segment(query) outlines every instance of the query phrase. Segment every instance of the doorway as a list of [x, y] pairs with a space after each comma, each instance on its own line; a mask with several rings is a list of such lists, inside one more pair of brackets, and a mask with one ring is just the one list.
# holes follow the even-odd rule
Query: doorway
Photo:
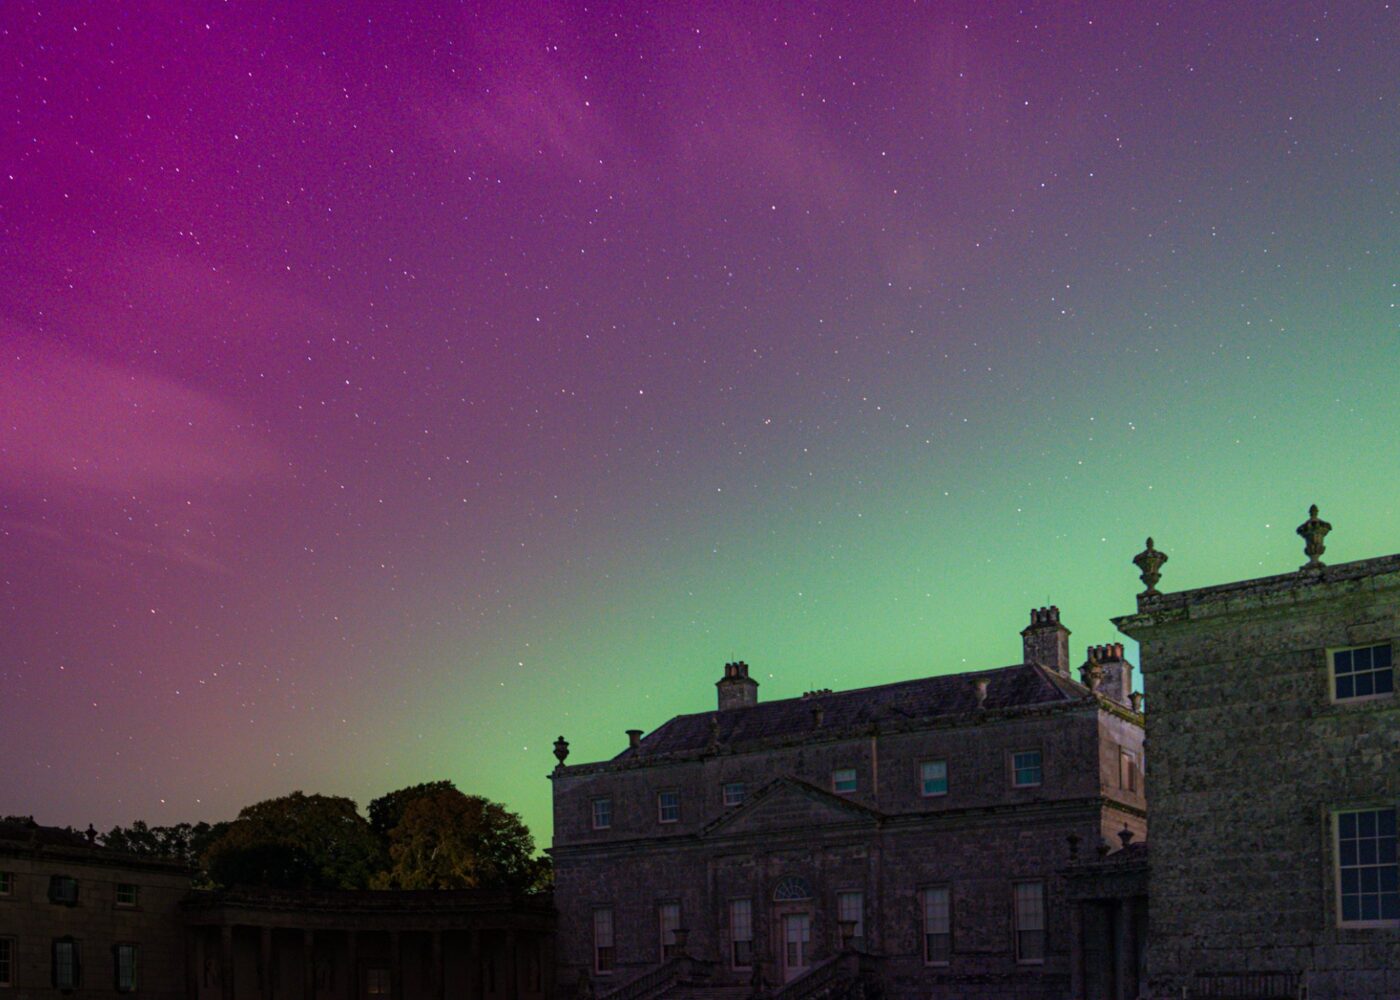
[[804, 973], [810, 966], [809, 961], [811, 918], [809, 913], [790, 913], [783, 916], [783, 968], [784, 982], [789, 982]]

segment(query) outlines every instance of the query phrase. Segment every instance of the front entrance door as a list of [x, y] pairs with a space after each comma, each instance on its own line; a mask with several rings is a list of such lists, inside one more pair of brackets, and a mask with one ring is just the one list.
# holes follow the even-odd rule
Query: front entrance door
[[805, 972], [809, 968], [810, 915], [806, 913], [784, 914], [783, 921], [784, 944], [783, 957], [784, 982], [790, 981]]

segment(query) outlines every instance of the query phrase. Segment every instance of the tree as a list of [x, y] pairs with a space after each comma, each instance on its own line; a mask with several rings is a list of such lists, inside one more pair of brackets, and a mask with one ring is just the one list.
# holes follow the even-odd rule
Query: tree
[[259, 885], [277, 888], [365, 888], [383, 860], [379, 842], [351, 799], [341, 797], [296, 793], [264, 801], [242, 809], [237, 819], [208, 848], [203, 857], [211, 879], [219, 885]]
[[414, 785], [390, 792], [369, 802], [368, 815], [370, 827], [380, 839], [387, 857], [391, 833], [399, 824], [403, 817], [404, 810], [411, 801], [422, 796], [442, 791], [458, 791], [451, 781], [442, 780]]
[[176, 861], [197, 868], [202, 854], [228, 829], [229, 823], [211, 824], [204, 822], [151, 827], [139, 820], [124, 828], [117, 826], [99, 838], [104, 847], [140, 856]]
[[533, 889], [541, 880], [542, 864], [534, 858], [534, 839], [517, 814], [484, 797], [465, 794], [450, 786], [413, 796], [403, 808], [402, 818], [390, 833], [390, 867], [375, 883], [381, 887], [411, 889], [499, 888], [523, 891]]

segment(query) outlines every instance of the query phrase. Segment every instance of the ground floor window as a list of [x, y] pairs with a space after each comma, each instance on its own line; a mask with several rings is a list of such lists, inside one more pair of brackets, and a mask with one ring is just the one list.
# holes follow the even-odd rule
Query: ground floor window
[[1035, 963], [1043, 962], [1045, 951], [1045, 927], [1044, 882], [1037, 881], [1014, 883], [1014, 912], [1016, 956], [1018, 962]]
[[595, 973], [610, 974], [615, 966], [613, 911], [609, 908], [594, 909], [593, 917], [594, 929]]
[[1397, 811], [1394, 807], [1338, 812], [1335, 823], [1340, 922], [1345, 925], [1400, 924], [1400, 868], [1397, 864]]
[[864, 937], [863, 914], [863, 893], [859, 891], [842, 891], [837, 893], [837, 919], [842, 922], [850, 921], [853, 925], [852, 941], [860, 941]]
[[52, 954], [52, 983], [55, 988], [67, 990], [75, 989], [81, 984], [81, 972], [78, 942], [70, 938], [53, 941]]
[[14, 985], [14, 968], [15, 944], [13, 938], [0, 937], [0, 987], [10, 987]]
[[681, 906], [679, 901], [668, 901], [659, 904], [658, 909], [659, 927], [661, 948], [661, 960], [665, 961], [678, 955], [679, 951], [674, 934], [681, 925]]
[[921, 892], [924, 962], [931, 965], [944, 965], [949, 963], [951, 954], [951, 910], [950, 889], [946, 886], [925, 887]]
[[731, 943], [731, 966], [736, 969], [750, 968], [752, 963], [753, 934], [752, 923], [752, 900], [745, 898], [731, 900], [729, 904], [729, 919]]
[[123, 993], [136, 991], [137, 983], [137, 946], [133, 944], [117, 944], [114, 949], [114, 977], [116, 990]]

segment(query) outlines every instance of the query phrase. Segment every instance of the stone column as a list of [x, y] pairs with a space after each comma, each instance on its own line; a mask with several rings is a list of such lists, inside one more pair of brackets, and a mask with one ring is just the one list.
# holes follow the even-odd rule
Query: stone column
[[430, 931], [431, 943], [430, 1000], [443, 1000], [445, 975], [444, 970], [444, 960], [441, 929]]
[[220, 983], [222, 1000], [234, 1000], [234, 966], [233, 925], [224, 925], [219, 928], [220, 932]]
[[505, 948], [506, 970], [505, 993], [507, 997], [516, 998], [520, 997], [519, 984], [518, 934], [514, 928], [506, 930]]
[[401, 932], [393, 929], [390, 933], [391, 975], [390, 996], [396, 1000], [402, 1000], [403, 994], [402, 955]]
[[466, 962], [467, 978], [467, 984], [466, 997], [470, 1000], [482, 996], [482, 981], [483, 977], [482, 958], [481, 933], [478, 929], [473, 928], [468, 935], [468, 953]]
[[346, 933], [347, 949], [347, 984], [348, 1000], [360, 1000], [361, 995], [359, 981], [359, 963], [357, 947], [357, 937], [355, 929], [347, 929]]
[[1070, 903], [1070, 997], [1074, 1000], [1084, 1000], [1086, 988], [1085, 979], [1084, 904], [1081, 900]]
[[273, 1000], [274, 992], [274, 978], [272, 940], [272, 927], [261, 927], [259, 931], [259, 954], [260, 994], [263, 1000]]
[[1132, 933], [1132, 912], [1129, 899], [1118, 899], [1114, 906], [1114, 1000], [1136, 1000], [1135, 988], [1136, 978], [1132, 968], [1134, 961]]
[[303, 986], [303, 1000], [316, 1000], [315, 933], [310, 929], [304, 929], [302, 946]]

